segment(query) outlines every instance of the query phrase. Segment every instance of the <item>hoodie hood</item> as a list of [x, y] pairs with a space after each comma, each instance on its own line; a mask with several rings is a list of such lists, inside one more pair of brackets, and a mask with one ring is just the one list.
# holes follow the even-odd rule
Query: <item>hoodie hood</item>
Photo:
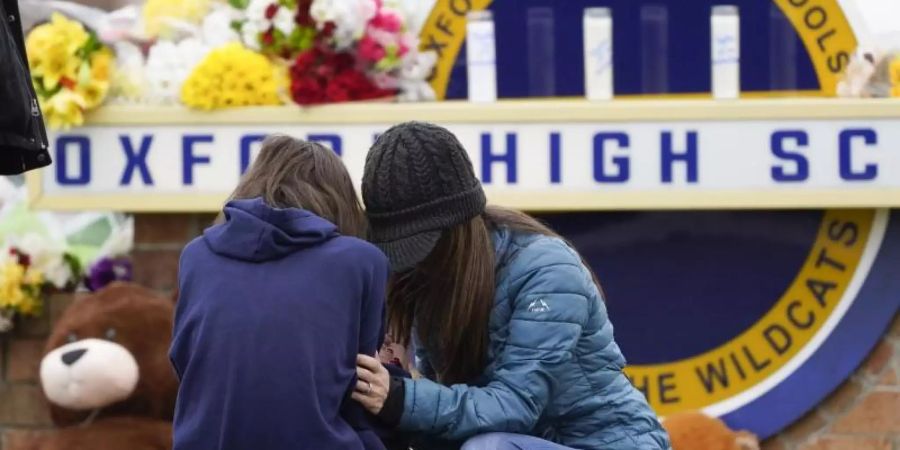
[[318, 245], [338, 235], [337, 228], [334, 224], [308, 211], [297, 208], [280, 209], [270, 207], [260, 198], [240, 200], [231, 200], [224, 208], [225, 222], [207, 229], [204, 233], [204, 239], [213, 252], [234, 259], [253, 262], [259, 262], [278, 259], [302, 249]]

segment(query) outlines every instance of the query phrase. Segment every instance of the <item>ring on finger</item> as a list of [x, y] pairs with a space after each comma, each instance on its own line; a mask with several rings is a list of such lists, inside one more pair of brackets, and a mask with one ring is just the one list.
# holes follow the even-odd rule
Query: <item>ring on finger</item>
[[367, 389], [366, 388], [365, 394], [368, 394], [372, 392], [372, 386], [370, 382], [368, 381], [366, 381]]

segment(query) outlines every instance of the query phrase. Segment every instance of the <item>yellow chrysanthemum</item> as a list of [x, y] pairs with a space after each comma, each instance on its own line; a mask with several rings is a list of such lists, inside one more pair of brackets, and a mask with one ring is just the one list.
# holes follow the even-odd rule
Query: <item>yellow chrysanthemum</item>
[[85, 100], [80, 94], [67, 89], [63, 89], [45, 101], [41, 101], [41, 108], [44, 114], [45, 119], [52, 129], [67, 129], [73, 126], [81, 126], [84, 122], [83, 112], [87, 105]]
[[199, 23], [207, 14], [211, 6], [211, 0], [148, 0], [144, 5], [142, 13], [144, 21], [146, 34], [151, 37], [170, 37], [172, 30], [165, 23], [163, 19], [168, 18], [180, 20], [195, 23]]
[[278, 74], [281, 70], [262, 55], [247, 49], [236, 43], [230, 43], [214, 50], [196, 67], [182, 86], [181, 99], [187, 105], [195, 108], [207, 110], [233, 106], [274, 105], [281, 103], [278, 93], [284, 84], [285, 77]]
[[75, 54], [87, 41], [89, 37], [88, 33], [80, 23], [70, 20], [58, 13], [53, 13], [50, 22], [39, 26], [30, 32], [26, 40], [26, 47], [29, 58], [29, 65], [33, 76], [42, 77], [43, 87], [49, 90], [55, 88], [62, 77], [75, 78], [82, 61]]

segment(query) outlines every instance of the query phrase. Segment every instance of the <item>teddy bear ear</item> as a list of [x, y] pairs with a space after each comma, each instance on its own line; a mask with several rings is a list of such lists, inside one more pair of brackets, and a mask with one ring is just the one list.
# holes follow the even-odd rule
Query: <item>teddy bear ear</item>
[[754, 434], [748, 431], [743, 430], [736, 432], [735, 442], [740, 450], [760, 450], [760, 446], [758, 437]]

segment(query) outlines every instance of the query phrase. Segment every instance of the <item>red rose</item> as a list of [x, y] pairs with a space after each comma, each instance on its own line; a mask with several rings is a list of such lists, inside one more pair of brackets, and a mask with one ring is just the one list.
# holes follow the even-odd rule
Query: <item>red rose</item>
[[327, 22], [324, 26], [320, 33], [323, 37], [331, 37], [336, 27], [336, 24], [332, 22]]
[[333, 67], [336, 72], [340, 72], [352, 69], [355, 63], [354, 57], [349, 53], [343, 52], [341, 53], [334, 53], [326, 57], [325, 63]]
[[265, 45], [272, 45], [274, 42], [274, 32], [272, 28], [261, 35], [261, 42]]
[[291, 94], [295, 102], [301, 105], [310, 105], [324, 102], [325, 98], [324, 91], [316, 79], [309, 77], [298, 78], [293, 79], [291, 85]]
[[310, 14], [310, 7], [313, 0], [298, 0], [297, 13], [295, 17], [295, 21], [298, 25], [307, 27], [311, 27], [316, 25]]
[[315, 68], [314, 72], [317, 77], [324, 79], [330, 79], [336, 72], [335, 68], [326, 61], [320, 65]]
[[345, 102], [350, 100], [350, 94], [346, 88], [339, 83], [334, 80], [328, 83], [325, 94], [328, 101], [334, 103], [341, 102]]
[[278, 4], [273, 3], [268, 6], [265, 11], [265, 18], [270, 20], [275, 17], [277, 13], [279, 8]]
[[317, 58], [317, 53], [315, 49], [311, 49], [303, 52], [297, 55], [292, 71], [303, 72], [311, 70], [316, 62]]

